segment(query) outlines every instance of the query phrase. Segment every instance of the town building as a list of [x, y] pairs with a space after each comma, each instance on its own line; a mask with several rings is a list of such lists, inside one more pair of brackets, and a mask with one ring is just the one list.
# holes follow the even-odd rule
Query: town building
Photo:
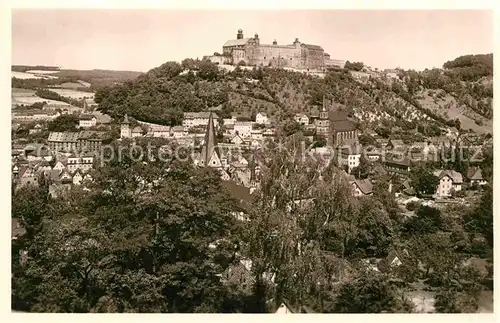
[[86, 131], [74, 132], [50, 132], [48, 139], [48, 143], [50, 150], [54, 152], [63, 151], [71, 152], [78, 151], [85, 151], [89, 152], [94, 151], [99, 151], [101, 148], [103, 143], [108, 143], [112, 140], [104, 132], [84, 130]]
[[325, 105], [325, 101], [323, 98], [323, 104], [322, 109], [319, 113], [319, 117], [315, 120], [316, 130], [317, 135], [319, 135], [325, 137], [328, 142], [330, 131], [330, 124], [329, 115]]
[[373, 185], [370, 179], [363, 179], [361, 180], [355, 179], [351, 181], [351, 185], [353, 192], [354, 197], [368, 196], [373, 194]]
[[309, 117], [307, 115], [299, 113], [296, 113], [294, 117], [295, 122], [299, 123], [303, 125], [308, 125], [309, 123]]
[[93, 115], [88, 114], [84, 114], [79, 116], [79, 127], [82, 128], [86, 128], [95, 127], [97, 124], [97, 118]]
[[[183, 116], [183, 122], [182, 124], [184, 128], [188, 129], [194, 127], [202, 126], [205, 127], [209, 122], [209, 117], [211, 112], [185, 112]], [[213, 122], [215, 127], [219, 126], [218, 125], [218, 116], [214, 112], [213, 117]]]
[[132, 136], [132, 132], [130, 128], [130, 122], [128, 118], [127, 114], [125, 114], [124, 119], [121, 124], [121, 133], [120, 137], [123, 139], [124, 138], [131, 138]]
[[144, 133], [143, 129], [139, 126], [136, 126], [131, 132], [132, 136], [132, 138], [142, 137]]
[[362, 148], [360, 144], [354, 139], [346, 139], [342, 145], [338, 147], [338, 149], [340, 156], [340, 161], [339, 165], [342, 166], [347, 167], [349, 174], [351, 170], [359, 166], [362, 152]]
[[262, 112], [260, 112], [256, 114], [255, 122], [259, 124], [267, 124], [269, 123], [269, 119], [266, 113]]
[[335, 147], [342, 144], [346, 140], [357, 140], [359, 133], [356, 123], [350, 120], [345, 112], [338, 108], [330, 109], [327, 105], [325, 97], [323, 100], [323, 107], [319, 114], [319, 118], [315, 120], [317, 134], [325, 136], [327, 138], [327, 142]]
[[93, 168], [94, 160], [94, 155], [92, 154], [85, 154], [81, 156], [72, 155], [68, 157], [66, 162], [67, 166], [66, 166], [69, 171], [72, 172], [77, 171], [75, 170], [80, 170], [85, 173], [89, 171], [89, 170]]
[[210, 111], [209, 115], [207, 128], [203, 145], [201, 154], [198, 161], [198, 165], [205, 167], [209, 167], [216, 168], [222, 170], [223, 166], [221, 160], [221, 155], [218, 147], [217, 147], [215, 131], [215, 126], [213, 120], [213, 113]]
[[487, 184], [487, 182], [483, 177], [481, 168], [477, 167], [469, 167], [467, 171], [466, 178], [468, 182], [472, 185], [478, 185], [482, 186]]
[[37, 109], [27, 110], [18, 110], [20, 111], [12, 110], [12, 122], [22, 122], [45, 121], [49, 121], [53, 120], [58, 117], [60, 113], [53, 111], [41, 110]]
[[399, 177], [404, 177], [408, 175], [410, 171], [410, 162], [407, 157], [403, 156], [393, 156], [391, 157], [387, 157], [384, 162], [384, 167], [390, 175], [393, 175]]
[[48, 144], [51, 151], [74, 151], [78, 149], [78, 142], [79, 132], [50, 132], [48, 139]]
[[385, 145], [386, 150], [400, 152], [404, 152], [404, 151], [406, 147], [403, 141], [401, 140], [390, 139], [386, 145], [386, 147]]
[[32, 129], [29, 129], [29, 134], [32, 135], [38, 133], [40, 133], [41, 132], [43, 128], [40, 124], [36, 124]]
[[244, 139], [250, 138], [251, 137], [252, 127], [252, 122], [242, 121], [236, 121], [234, 124], [234, 132], [240, 136]]
[[457, 192], [462, 189], [463, 179], [462, 174], [453, 170], [437, 170], [432, 173], [440, 180], [436, 188], [436, 193], [435, 193], [438, 198], [447, 197], [451, 196], [452, 192]]

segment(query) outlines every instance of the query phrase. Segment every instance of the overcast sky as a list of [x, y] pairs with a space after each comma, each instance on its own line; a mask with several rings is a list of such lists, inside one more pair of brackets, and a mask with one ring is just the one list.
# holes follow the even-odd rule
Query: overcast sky
[[296, 38], [305, 43], [321, 45], [333, 58], [354, 61], [361, 61], [372, 67], [418, 69], [441, 67], [444, 62], [466, 54], [493, 53], [493, 11], [376, 11], [372, 10], [360, 11], [327, 10], [315, 11], [151, 11], [89, 10], [12, 10], [12, 64], [51, 65], [77, 69], [105, 69], [146, 71], [170, 60], [181, 60], [187, 57], [196, 58], [222, 51], [222, 46], [227, 39], [235, 39], [238, 28], [243, 29], [245, 37], [251, 37], [257, 32], [262, 43], [271, 43], [275, 38], [279, 44], [290, 44]]

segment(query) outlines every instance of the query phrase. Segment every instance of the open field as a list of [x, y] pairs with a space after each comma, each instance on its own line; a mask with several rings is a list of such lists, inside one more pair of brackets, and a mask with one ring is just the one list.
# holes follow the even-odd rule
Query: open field
[[37, 74], [52, 74], [60, 72], [58, 71], [41, 70], [30, 70], [26, 71], [26, 73]]
[[26, 89], [12, 88], [11, 99], [12, 97], [12, 106], [19, 105], [31, 105], [37, 102], [42, 102], [44, 101], [52, 105], [69, 106], [69, 104], [64, 102], [53, 100], [44, 99], [39, 97], [35, 95], [35, 91], [33, 90]]
[[59, 77], [55, 76], [49, 75], [46, 73], [32, 73], [33, 71], [29, 72], [31, 73], [25, 72], [23, 72], [11, 71], [11, 77], [13, 77], [21, 79], [56, 79]]
[[81, 99], [85, 97], [88, 98], [92, 98], [94, 97], [94, 93], [90, 92], [84, 92], [70, 89], [58, 88], [49, 88], [49, 90], [50, 90], [57, 93], [62, 96], [77, 99]]
[[38, 76], [37, 76], [30, 73], [21, 72], [17, 72], [13, 71], [11, 73], [11, 77], [13, 77], [21, 79], [38, 79], [43, 78]]

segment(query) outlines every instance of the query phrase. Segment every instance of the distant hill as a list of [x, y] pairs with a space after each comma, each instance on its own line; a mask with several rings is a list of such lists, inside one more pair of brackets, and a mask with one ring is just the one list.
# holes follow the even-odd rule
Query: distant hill
[[204, 110], [208, 107], [222, 105], [221, 116], [226, 117], [234, 111], [255, 115], [259, 111], [267, 112], [271, 119], [281, 122], [291, 119], [296, 112], [309, 113], [318, 108], [324, 95], [333, 100], [338, 107], [345, 110], [350, 116], [360, 121], [360, 127], [370, 127], [382, 133], [411, 138], [419, 135], [437, 135], [443, 126], [463, 126], [474, 131], [491, 133], [492, 105], [492, 55], [470, 55], [445, 63], [444, 69], [425, 70], [421, 72], [398, 70], [396, 76], [364, 68], [360, 70], [338, 69], [328, 71], [324, 78], [281, 69], [261, 68], [256, 69], [238, 68], [231, 72], [224, 71], [210, 62], [185, 59], [182, 64], [168, 62], [122, 84], [103, 88], [96, 93], [95, 99], [103, 112], [118, 118], [126, 113], [140, 120], [175, 125], [181, 123], [183, 112]]
[[[60, 69], [59, 67], [47, 66], [36, 66], [14, 65], [10, 68], [14, 72], [43, 71], [58, 71], [54, 73], [50, 73], [51, 79], [27, 78], [22, 79], [18, 78], [12, 78], [12, 87], [21, 88], [34, 89], [63, 84], [64, 83], [82, 83], [82, 81], [90, 84], [87, 90], [90, 91], [94, 91], [103, 86], [110, 86], [134, 79], [139, 76], [142, 72], [126, 71], [102, 70], [98, 69], [90, 70], [80, 70]], [[85, 86], [82, 86], [82, 90], [84, 90]]]

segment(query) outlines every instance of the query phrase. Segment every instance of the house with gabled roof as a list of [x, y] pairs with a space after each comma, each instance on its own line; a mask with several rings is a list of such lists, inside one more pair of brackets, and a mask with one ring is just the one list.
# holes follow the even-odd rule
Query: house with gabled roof
[[259, 124], [267, 124], [269, 123], [269, 119], [266, 113], [264, 112], [260, 112], [256, 114], [255, 122]]
[[21, 187], [27, 185], [38, 185], [38, 181], [39, 177], [34, 168], [35, 167], [27, 166], [21, 166], [19, 170], [18, 179], [19, 177], [19, 186]]
[[231, 142], [235, 144], [236, 145], [240, 145], [244, 143], [244, 140], [237, 134], [236, 134], [231, 138]]
[[476, 184], [479, 185], [486, 185], [487, 183], [482, 174], [482, 171], [480, 167], [469, 167], [466, 174], [466, 178], [468, 182], [472, 185]]
[[351, 185], [353, 190], [353, 195], [356, 197], [372, 195], [373, 193], [373, 185], [370, 179], [353, 179], [355, 180], [351, 181]]
[[61, 171], [66, 168], [65, 164], [61, 161], [58, 161], [53, 168], [53, 170]]
[[44, 173], [52, 170], [52, 168], [49, 162], [45, 160], [44, 160], [36, 164], [35, 168], [37, 173]]
[[402, 265], [407, 262], [411, 262], [411, 258], [409, 252], [405, 249], [400, 249], [392, 248], [386, 257], [381, 260], [378, 264], [378, 269], [382, 272], [386, 273]]
[[95, 127], [97, 124], [97, 119], [94, 115], [88, 114], [81, 114], [79, 118], [79, 128], [84, 128]]
[[83, 176], [80, 170], [78, 169], [71, 174], [72, 176], [72, 181], [74, 185], [79, 185], [81, 184], [83, 180]]
[[73, 178], [71, 173], [66, 167], [65, 169], [61, 171], [59, 175], [59, 179], [62, 184], [66, 184], [71, 183], [73, 182]]
[[404, 151], [405, 149], [405, 145], [403, 141], [404, 140], [390, 139], [386, 145], [385, 147], [387, 150]]
[[462, 174], [453, 170], [437, 170], [432, 173], [440, 180], [436, 188], [436, 197], [443, 198], [441, 197], [446, 197], [450, 196], [453, 191], [458, 191], [462, 190], [463, 178]]

